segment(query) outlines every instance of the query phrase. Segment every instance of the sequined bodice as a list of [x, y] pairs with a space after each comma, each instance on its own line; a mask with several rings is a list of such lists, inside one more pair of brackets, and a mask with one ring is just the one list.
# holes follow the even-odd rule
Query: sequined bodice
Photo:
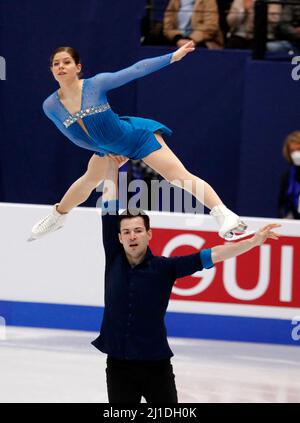
[[110, 109], [110, 105], [107, 103], [102, 105], [96, 106], [92, 106], [80, 111], [70, 115], [64, 120], [63, 125], [67, 128], [78, 120], [90, 115], [103, 112], [109, 109]]

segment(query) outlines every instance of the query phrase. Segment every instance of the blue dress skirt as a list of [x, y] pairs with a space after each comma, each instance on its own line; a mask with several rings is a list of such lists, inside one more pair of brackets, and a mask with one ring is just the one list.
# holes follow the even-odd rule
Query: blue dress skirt
[[[112, 154], [116, 154], [125, 156], [135, 160], [144, 158], [154, 151], [158, 150], [161, 146], [154, 135], [155, 132], [159, 132], [163, 136], [168, 136], [172, 135], [172, 130], [160, 122], [151, 119], [136, 117], [124, 116], [119, 118], [122, 129], [123, 135], [113, 146], [109, 144], [109, 148]], [[102, 157], [109, 152], [106, 151], [104, 152], [97, 152], [96, 154]]]

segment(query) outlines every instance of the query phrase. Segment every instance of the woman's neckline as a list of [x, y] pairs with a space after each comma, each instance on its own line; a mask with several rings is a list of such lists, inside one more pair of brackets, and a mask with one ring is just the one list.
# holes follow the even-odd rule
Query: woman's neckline
[[84, 90], [85, 83], [85, 79], [82, 79], [81, 95], [80, 106], [80, 110], [77, 111], [73, 113], [70, 113], [70, 112], [63, 103], [60, 97], [59, 92], [59, 88], [56, 92], [56, 96], [59, 102], [66, 112], [71, 116], [76, 115], [76, 113], [79, 113], [83, 108]]

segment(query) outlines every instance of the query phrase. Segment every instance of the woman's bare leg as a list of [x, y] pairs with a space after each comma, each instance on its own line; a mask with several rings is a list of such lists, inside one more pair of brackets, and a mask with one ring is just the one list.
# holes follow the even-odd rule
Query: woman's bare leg
[[[144, 162], [162, 176], [166, 180], [181, 188], [184, 188], [192, 194], [203, 204], [210, 209], [223, 203], [220, 198], [210, 185], [206, 182], [198, 177], [192, 174], [185, 168], [181, 162], [166, 144], [160, 134], [154, 133], [155, 137], [162, 146], [162, 148], [151, 153], [143, 159]], [[185, 181], [192, 181], [189, 183], [185, 183]]]
[[65, 194], [57, 207], [57, 211], [62, 214], [67, 213], [75, 207], [81, 204], [88, 199], [91, 193], [99, 184], [103, 180], [105, 176], [107, 171], [108, 157], [100, 157], [95, 154], [91, 158], [88, 164], [87, 170], [83, 176], [82, 176], [74, 182]]
[[248, 236], [254, 232], [246, 232], [247, 226], [238, 216], [227, 208], [213, 189], [208, 183], [187, 171], [180, 161], [168, 147], [165, 143], [160, 134], [154, 134], [162, 147], [153, 152], [143, 159], [145, 163], [155, 170], [169, 182], [184, 189], [192, 194], [207, 207], [211, 210], [210, 214], [216, 219], [220, 227], [219, 231], [219, 235], [227, 240], [236, 240]]
[[50, 214], [43, 218], [34, 225], [31, 232], [31, 235], [28, 241], [33, 241], [39, 238], [57, 230], [63, 227], [66, 219], [66, 214], [75, 207], [85, 201], [90, 195], [92, 190], [98, 186], [102, 179], [109, 178], [108, 170], [110, 161], [114, 160], [120, 168], [127, 160], [125, 157], [108, 155], [104, 157], [100, 157], [94, 154], [90, 160], [88, 166], [86, 173], [75, 182], [68, 190], [62, 199], [60, 203], [54, 206]]

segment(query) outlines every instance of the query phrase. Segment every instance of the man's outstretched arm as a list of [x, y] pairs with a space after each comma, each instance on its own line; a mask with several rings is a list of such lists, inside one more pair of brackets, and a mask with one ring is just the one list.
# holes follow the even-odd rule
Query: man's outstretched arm
[[274, 224], [270, 224], [257, 231], [255, 235], [249, 239], [224, 245], [219, 245], [208, 249], [204, 249], [197, 253], [184, 256], [170, 257], [167, 259], [173, 273], [175, 279], [190, 275], [197, 271], [204, 269], [202, 268], [208, 269], [212, 267], [217, 263], [237, 256], [251, 250], [251, 249], [264, 243], [266, 239], [278, 239], [279, 235], [272, 230], [282, 225]]
[[223, 245], [216, 246], [211, 249], [211, 257], [212, 263], [222, 262], [223, 261], [235, 257], [253, 249], [254, 247], [262, 245], [268, 238], [277, 240], [280, 236], [279, 234], [272, 231], [276, 228], [282, 226], [278, 224], [269, 224], [256, 232], [254, 236], [249, 239], [244, 240], [234, 243]]

